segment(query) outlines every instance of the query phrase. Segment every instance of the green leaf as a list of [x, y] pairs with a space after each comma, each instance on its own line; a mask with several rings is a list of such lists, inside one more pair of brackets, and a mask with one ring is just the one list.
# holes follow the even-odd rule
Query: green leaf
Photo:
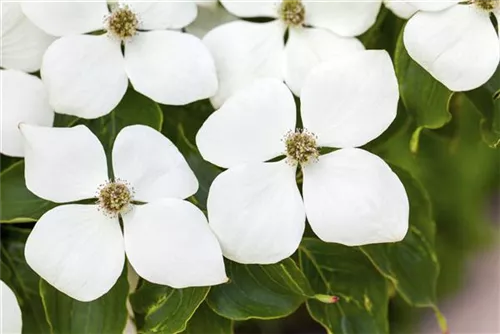
[[439, 265], [434, 247], [435, 227], [429, 198], [422, 186], [408, 172], [392, 167], [404, 184], [409, 198], [410, 208], [410, 228], [404, 240], [396, 243], [362, 246], [361, 250], [366, 254], [381, 273], [392, 282], [399, 293], [411, 306], [432, 307], [436, 304], [436, 286], [439, 273]]
[[207, 303], [216, 313], [224, 317], [235, 320], [246, 320], [251, 318], [268, 319], [278, 318], [287, 316], [294, 312], [308, 297], [314, 297], [314, 294], [306, 278], [293, 260], [289, 258], [276, 264], [268, 265], [243, 265], [230, 261], [226, 261], [226, 271], [231, 282], [213, 287], [207, 298]]
[[33, 222], [50, 209], [56, 206], [56, 204], [37, 197], [26, 188], [24, 174], [24, 161], [19, 161], [6, 169], [0, 173], [0, 222], [7, 223]]
[[129, 286], [125, 269], [117, 282], [110, 291], [98, 299], [91, 302], [81, 302], [71, 298], [59, 291], [43, 280], [40, 280], [40, 293], [52, 333], [56, 334], [79, 333], [92, 333], [121, 334], [125, 326], [128, 316], [126, 304]]
[[186, 330], [182, 333], [187, 334], [199, 334], [203, 333], [212, 334], [233, 334], [233, 321], [222, 317], [218, 315], [211, 310], [206, 303], [202, 303], [196, 311], [192, 318], [189, 321]]
[[153, 333], [177, 333], [186, 329], [187, 323], [206, 296], [210, 288], [208, 287], [200, 287], [180, 289], [176, 289], [143, 281], [140, 287], [130, 297], [130, 301], [134, 311], [141, 316], [140, 321], [138, 321], [139, 330], [142, 332]]
[[334, 304], [325, 304], [313, 299], [307, 300], [307, 308], [312, 317], [332, 333], [388, 333], [388, 283], [361, 251], [356, 248], [335, 244], [325, 243], [313, 238], [304, 238], [301, 245], [299, 254], [301, 267], [310, 281], [313, 288], [316, 292], [339, 296], [340, 300]]
[[396, 43], [398, 39], [399, 33], [405, 21], [396, 16], [389, 10], [383, 6], [378, 15], [376, 22], [369, 30], [359, 37], [359, 38], [364, 45], [366, 49], [384, 49], [391, 53], [394, 51]]
[[399, 84], [400, 92], [402, 100], [406, 108], [415, 120], [417, 127], [422, 127], [432, 129], [440, 128], [449, 122], [451, 118], [449, 107], [450, 100], [453, 93], [435, 79], [409, 56], [405, 48], [403, 41], [403, 33], [404, 29], [402, 29], [398, 40], [394, 57], [395, 68]]
[[483, 118], [481, 121], [481, 127], [483, 140], [492, 148], [496, 148], [500, 147], [500, 65], [495, 73], [489, 81], [481, 87], [465, 93], [470, 100], [481, 114]]
[[28, 265], [25, 260], [24, 253], [25, 242], [31, 230], [12, 227], [4, 225], [1, 229], [1, 278], [15, 293], [21, 308], [23, 323], [23, 333], [48, 333], [50, 329], [45, 317], [43, 305], [38, 290], [40, 278]]

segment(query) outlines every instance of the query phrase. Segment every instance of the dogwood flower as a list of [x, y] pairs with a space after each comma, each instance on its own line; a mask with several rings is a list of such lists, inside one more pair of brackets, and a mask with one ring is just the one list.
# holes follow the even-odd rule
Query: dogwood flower
[[449, 0], [447, 1], [424, 1], [411, 3], [419, 10], [408, 22], [404, 31], [404, 44], [409, 55], [430, 74], [452, 91], [467, 91], [481, 86], [491, 78], [500, 63], [500, 40], [489, 15], [495, 15], [500, 20], [500, 0], [470, 0], [462, 2], [458, 0]]
[[[175, 105], [182, 105], [214, 95], [218, 86], [213, 60], [208, 50], [199, 39], [189, 34], [167, 29], [180, 29], [194, 20], [197, 12], [196, 4], [187, 1], [173, 2], [128, 2], [122, 1], [109, 12], [106, 1], [88, 2], [55, 2], [35, 1], [22, 4], [25, 13], [33, 22], [46, 31], [55, 35], [64, 36], [51, 45], [44, 56], [40, 74], [48, 89], [50, 102], [56, 112], [87, 118], [96, 118], [107, 114], [119, 103], [126, 91], [129, 79], [135, 90], [160, 103]], [[86, 32], [105, 30], [106, 34], [96, 35], [80, 35]]]
[[19, 157], [24, 157], [23, 139], [18, 127], [19, 123], [23, 122], [45, 126], [52, 126], [54, 118], [54, 113], [49, 105], [46, 91], [42, 82], [38, 77], [16, 70], [0, 70], [0, 77], [2, 89], [1, 100], [2, 119], [0, 127], [1, 129], [0, 153], [10, 156]]
[[2, 44], [0, 60], [0, 67], [8, 69], [15, 69], [27, 72], [34, 72], [40, 69], [43, 54], [49, 45], [54, 41], [55, 37], [51, 36], [47, 34], [32, 23], [24, 14], [19, 3], [13, 2], [2, 2], [1, 21], [1, 38]]
[[[196, 140], [199, 150], [205, 159], [219, 166], [229, 168], [215, 179], [209, 191], [207, 206], [209, 223], [221, 244], [223, 253], [227, 258], [242, 263], [275, 263], [289, 256], [297, 249], [304, 231], [306, 215], [313, 230], [321, 240], [353, 246], [375, 243], [400, 241], [408, 230], [409, 205], [405, 189], [398, 178], [383, 160], [359, 147], [379, 136], [395, 118], [399, 96], [396, 78], [390, 57], [385, 51], [364, 51], [321, 64], [313, 69], [301, 92], [301, 114], [304, 128], [295, 129], [297, 125], [294, 99], [287, 87], [277, 79], [261, 79], [228, 99], [226, 103], [209, 117], [198, 132]], [[297, 166], [301, 167], [303, 182], [302, 197], [296, 183]], [[341, 149], [323, 155], [320, 147], [335, 147]], [[283, 155], [287, 157], [281, 160], [275, 159]]]
[[16, 297], [12, 290], [2, 281], [0, 281], [0, 300], [1, 304], [0, 313], [0, 333], [11, 334], [20, 334], [22, 329], [22, 317], [20, 308]]
[[[22, 124], [21, 130], [25, 138], [25, 176], [27, 188], [39, 197], [58, 203], [66, 203], [96, 198], [95, 204], [65, 204], [48, 211], [39, 219], [27, 240], [25, 250], [26, 260], [30, 267], [55, 288], [80, 301], [91, 301], [105, 294], [115, 283], [122, 272], [126, 255], [134, 270], [143, 278], [152, 282], [178, 288], [219, 284], [227, 280], [220, 246], [211, 230], [203, 213], [191, 203], [183, 200], [197, 191], [198, 181], [182, 155], [172, 143], [159, 132], [143, 125], [127, 126], [117, 135], [112, 152], [113, 177], [108, 178], [108, 172], [105, 152], [99, 141], [87, 127], [81, 125], [70, 128], [48, 128]], [[123, 221], [123, 235], [121, 230], [119, 220]]]
[[[334, 0], [326, 2], [291, 0], [240, 1], [236, 0], [220, 0], [228, 11], [237, 16], [245, 18], [265, 17], [275, 19], [265, 23], [257, 23], [240, 20], [222, 25], [209, 32], [203, 40], [214, 56], [219, 79], [219, 90], [212, 100], [213, 105], [217, 108], [236, 91], [257, 78], [272, 77], [284, 80], [295, 95], [299, 96], [305, 78], [312, 67], [322, 61], [331, 59], [338, 55], [363, 50], [363, 44], [353, 36], [360, 35], [371, 27], [375, 21], [382, 2], [381, 0], [367, 1], [352, 1]], [[288, 38], [285, 44], [285, 35], [288, 30]]]

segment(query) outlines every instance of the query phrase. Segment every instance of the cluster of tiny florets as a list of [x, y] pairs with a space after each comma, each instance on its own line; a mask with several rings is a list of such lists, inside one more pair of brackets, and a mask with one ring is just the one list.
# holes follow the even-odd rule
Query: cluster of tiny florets
[[283, 0], [279, 9], [279, 16], [283, 22], [290, 26], [299, 26], [303, 24], [305, 20], [305, 8], [301, 1], [302, 0]]
[[136, 33], [139, 25], [139, 21], [137, 15], [129, 8], [131, 7], [125, 5], [114, 10], [112, 12], [106, 19], [106, 27], [109, 33], [114, 37], [122, 41], [128, 40], [133, 37]]
[[133, 188], [126, 182], [120, 179], [116, 179], [115, 181], [108, 181], [105, 183], [100, 185], [96, 195], [99, 208], [104, 214], [111, 217], [115, 217], [119, 214], [127, 213], [130, 208], [130, 204], [133, 198], [134, 192]]
[[488, 12], [492, 12], [495, 10], [500, 8], [500, 0], [472, 0], [473, 5], [474, 4], [481, 9], [486, 11]]
[[303, 165], [307, 164], [311, 162], [317, 162], [319, 155], [319, 149], [317, 145], [317, 136], [305, 129], [297, 129], [294, 131], [289, 131], [285, 136], [283, 140], [285, 144], [286, 150], [287, 162], [292, 165], [300, 164]]

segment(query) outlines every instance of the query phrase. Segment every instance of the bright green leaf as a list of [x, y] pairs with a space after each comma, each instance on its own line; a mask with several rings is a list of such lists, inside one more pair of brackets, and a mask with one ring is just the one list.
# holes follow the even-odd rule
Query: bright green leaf
[[451, 97], [453, 93], [435, 79], [412, 59], [408, 54], [403, 43], [403, 31], [402, 29], [398, 40], [394, 57], [395, 68], [400, 87], [400, 92], [402, 100], [406, 108], [416, 121], [417, 127], [422, 127], [432, 129], [440, 128], [450, 121], [449, 105]]
[[338, 296], [340, 300], [334, 304], [325, 304], [313, 299], [307, 300], [307, 308], [312, 317], [332, 333], [388, 333], [388, 283], [361, 251], [355, 248], [334, 244], [325, 243], [313, 238], [304, 238], [300, 248], [300, 263], [303, 271], [309, 279], [314, 290], [319, 293]]
[[56, 334], [79, 333], [92, 333], [121, 334], [125, 326], [128, 315], [126, 304], [129, 286], [125, 269], [117, 282], [110, 291], [103, 296], [96, 300], [91, 302], [81, 302], [71, 298], [59, 291], [43, 280], [40, 281], [40, 292], [46, 312], [47, 319], [50, 325], [52, 333]]
[[497, 70], [490, 80], [485, 84], [483, 86], [471, 91], [465, 93], [470, 100], [481, 114], [483, 118], [481, 122], [481, 127], [483, 140], [492, 148], [496, 148], [500, 147], [500, 65]]
[[209, 287], [200, 287], [180, 289], [176, 289], [143, 281], [138, 290], [129, 297], [134, 311], [140, 315], [142, 321], [138, 321], [139, 330], [142, 332], [153, 333], [162, 333], [167, 334], [180, 332], [186, 329], [187, 323], [206, 296], [209, 290]]
[[196, 311], [192, 318], [189, 320], [188, 325], [186, 329], [182, 334], [199, 334], [203, 333], [212, 334], [233, 334], [233, 321], [222, 317], [218, 315], [211, 310], [206, 303], [202, 303]]
[[231, 282], [213, 287], [207, 298], [207, 303], [216, 313], [224, 317], [235, 320], [244, 320], [252, 318], [269, 319], [284, 317], [293, 313], [309, 296], [313, 298], [314, 294], [306, 278], [292, 259], [286, 259], [280, 263], [269, 265], [243, 265], [230, 261], [226, 261], [226, 271]]
[[23, 229], [10, 226], [3, 226], [1, 230], [1, 235], [2, 239], [1, 246], [1, 278], [15, 293], [20, 304], [23, 321], [23, 333], [29, 334], [34, 333], [49, 333], [49, 325], [46, 320], [43, 307], [42, 301], [38, 292], [40, 278], [28, 265], [25, 260], [24, 253], [25, 242], [31, 230]]
[[56, 204], [37, 197], [26, 188], [24, 174], [24, 161], [19, 161], [1, 172], [0, 175], [0, 222], [5, 223], [34, 222], [44, 213], [50, 209], [56, 206]]

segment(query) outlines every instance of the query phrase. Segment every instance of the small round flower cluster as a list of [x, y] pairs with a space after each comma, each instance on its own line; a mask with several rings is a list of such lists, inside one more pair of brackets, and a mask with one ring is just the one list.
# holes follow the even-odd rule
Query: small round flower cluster
[[106, 27], [109, 32], [115, 37], [122, 41], [126, 41], [135, 35], [138, 29], [139, 21], [136, 14], [132, 11], [128, 5], [122, 7], [115, 10], [107, 17], [106, 22]]
[[304, 165], [318, 160], [319, 152], [316, 141], [317, 141], [317, 136], [310, 132], [306, 129], [297, 129], [294, 131], [289, 131], [285, 136], [284, 141], [286, 148], [286, 155], [290, 164], [295, 165], [297, 164]]
[[130, 208], [130, 204], [133, 198], [134, 190], [126, 181], [119, 179], [112, 181], [108, 181], [105, 183], [100, 185], [96, 196], [98, 200], [97, 203], [102, 211], [110, 217], [117, 217], [121, 213], [126, 213]]

